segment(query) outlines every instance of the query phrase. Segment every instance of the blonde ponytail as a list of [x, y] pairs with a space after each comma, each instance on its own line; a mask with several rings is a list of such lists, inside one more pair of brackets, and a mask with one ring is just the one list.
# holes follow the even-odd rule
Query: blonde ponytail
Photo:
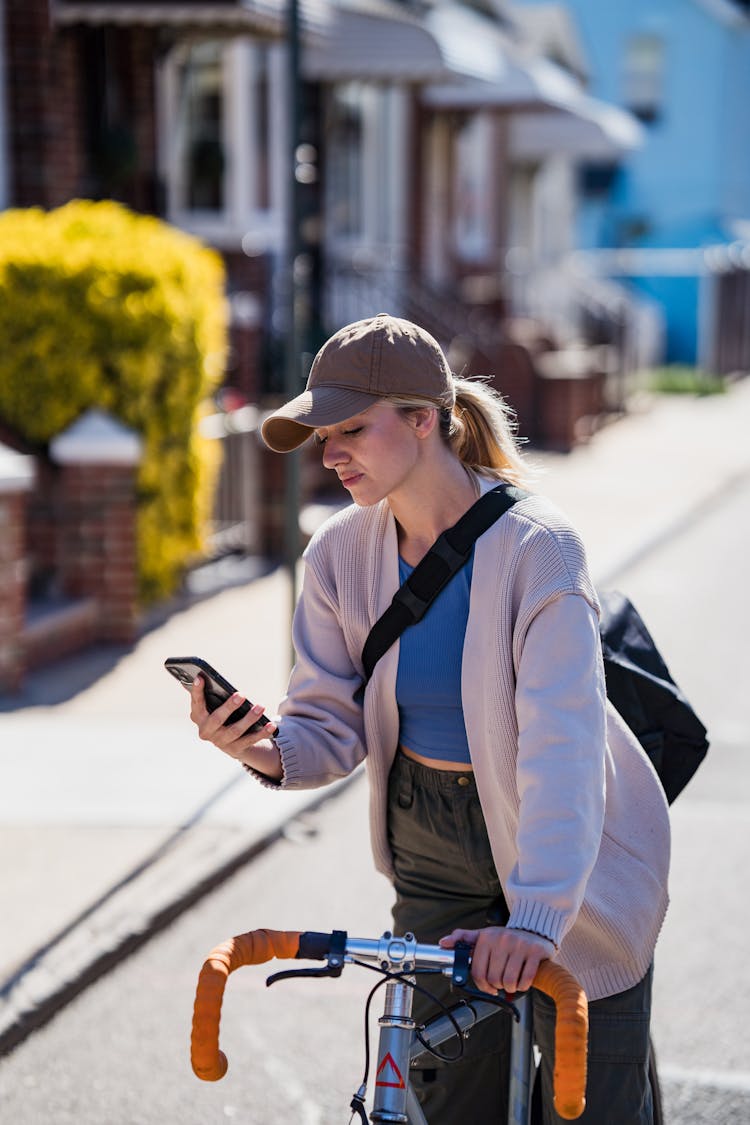
[[478, 472], [521, 486], [529, 486], [532, 474], [523, 457], [517, 435], [515, 414], [505, 400], [485, 380], [454, 377], [456, 401], [452, 411], [441, 427], [447, 422], [447, 437], [452, 450], [466, 466]]

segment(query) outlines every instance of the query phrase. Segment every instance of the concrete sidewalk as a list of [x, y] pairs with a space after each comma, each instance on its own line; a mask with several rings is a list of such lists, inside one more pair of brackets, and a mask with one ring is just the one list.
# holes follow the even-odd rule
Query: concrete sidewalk
[[[331, 793], [278, 794], [260, 788], [233, 763], [197, 739], [187, 716], [187, 695], [161, 668], [167, 655], [202, 655], [272, 713], [284, 690], [289, 656], [289, 592], [283, 571], [264, 573], [180, 608], [148, 630], [131, 650], [91, 652], [32, 676], [21, 698], [0, 701], [0, 836], [5, 860], [0, 871], [0, 1054], [8, 1050], [70, 998], [284, 830], [305, 809]], [[750, 380], [735, 384], [727, 395], [699, 400], [679, 397], [646, 399], [630, 415], [600, 432], [589, 444], [568, 455], [535, 454], [540, 473], [537, 486], [565, 510], [584, 535], [595, 580], [611, 584], [631, 562], [677, 532], [725, 490], [750, 473]]]

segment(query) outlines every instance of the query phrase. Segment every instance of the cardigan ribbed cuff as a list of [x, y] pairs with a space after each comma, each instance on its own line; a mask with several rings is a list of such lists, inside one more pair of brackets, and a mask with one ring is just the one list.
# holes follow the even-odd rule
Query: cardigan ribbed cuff
[[294, 746], [284, 740], [279, 728], [272, 739], [279, 753], [282, 770], [282, 778], [277, 780], [264, 774], [250, 766], [243, 764], [246, 771], [252, 775], [263, 787], [276, 790], [301, 788], [302, 771], [300, 765], [298, 753]]
[[537, 901], [521, 899], [514, 902], [507, 925], [508, 928], [530, 931], [542, 937], [548, 938], [558, 949], [564, 935], [567, 916], [561, 912]]

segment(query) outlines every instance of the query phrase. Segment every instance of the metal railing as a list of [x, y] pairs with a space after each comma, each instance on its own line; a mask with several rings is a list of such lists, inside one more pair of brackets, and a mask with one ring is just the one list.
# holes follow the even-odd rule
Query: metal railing
[[588, 253], [576, 252], [545, 267], [515, 270], [510, 277], [511, 298], [515, 314], [541, 318], [548, 323], [563, 346], [577, 343], [612, 347], [615, 370], [625, 378], [631, 373], [644, 370], [660, 362], [664, 344], [664, 317], [656, 304], [644, 297], [636, 296], [622, 284], [600, 275], [599, 260]]
[[707, 277], [702, 296], [707, 305], [704, 322], [706, 342], [700, 364], [709, 372], [719, 375], [725, 375], [750, 372], [750, 242], [737, 242], [725, 247], [710, 247], [704, 253]]
[[[376, 254], [365, 260], [350, 262], [330, 262], [327, 269], [324, 309], [327, 329], [332, 332], [345, 324], [382, 312], [404, 317], [418, 323], [433, 335], [446, 348], [454, 338], [477, 332], [477, 314], [465, 306], [456, 292], [444, 291], [415, 277], [405, 269], [380, 261]], [[499, 334], [501, 325], [499, 316], [495, 321], [495, 329]]]
[[[701, 247], [675, 248], [632, 248], [579, 252], [573, 256], [573, 279], [587, 277], [589, 287], [613, 284], [621, 288], [617, 281], [611, 282], [607, 278], [650, 277], [694, 278], [698, 280], [697, 319], [697, 365], [709, 375], [720, 376], [750, 372], [750, 241], [739, 240], [732, 243]], [[634, 361], [643, 369], [657, 365], [661, 357], [651, 346], [659, 340], [652, 335], [647, 313], [645, 321], [640, 314], [636, 320]], [[638, 298], [638, 304], [648, 311], [648, 303]]]
[[207, 557], [216, 559], [232, 553], [259, 554], [261, 549], [261, 452], [258, 435], [262, 415], [256, 407], [249, 405], [227, 413], [218, 413], [202, 419], [199, 428], [202, 437], [221, 442], [222, 458], [215, 498], [207, 536]]

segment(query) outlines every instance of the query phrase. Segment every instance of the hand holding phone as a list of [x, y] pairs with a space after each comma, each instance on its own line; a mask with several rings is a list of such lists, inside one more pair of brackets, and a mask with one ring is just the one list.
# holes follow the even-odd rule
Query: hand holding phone
[[[202, 677], [204, 685], [204, 695], [206, 706], [209, 712], [213, 712], [235, 693], [236, 689], [205, 660], [195, 657], [169, 658], [165, 661], [165, 667], [189, 692], [198, 674]], [[245, 716], [253, 706], [248, 700], [244, 700], [222, 725], [229, 726]], [[276, 727], [264, 714], [244, 733], [254, 733], [266, 726]]]

